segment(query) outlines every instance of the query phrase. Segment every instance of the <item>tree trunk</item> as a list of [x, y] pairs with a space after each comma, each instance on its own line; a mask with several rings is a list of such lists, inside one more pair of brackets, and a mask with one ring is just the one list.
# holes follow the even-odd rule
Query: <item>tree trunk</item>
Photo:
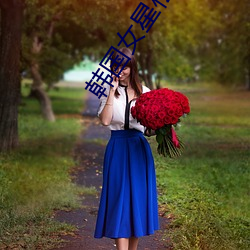
[[245, 78], [246, 90], [250, 91], [250, 70], [248, 69], [246, 69], [245, 72]]
[[146, 86], [148, 86], [148, 79], [146, 73], [145, 59], [145, 55], [142, 53], [141, 53], [138, 59], [140, 66], [141, 72], [142, 72], [140, 76], [141, 76], [141, 77], [145, 83]]
[[31, 66], [31, 72], [33, 80], [33, 82], [31, 86], [31, 91], [29, 96], [34, 97], [39, 101], [43, 118], [50, 121], [55, 121], [55, 117], [52, 108], [51, 102], [46, 92], [42, 87], [42, 79], [39, 71], [39, 67], [38, 63], [34, 62], [33, 62]]
[[151, 89], [153, 89], [154, 85], [153, 87], [152, 73], [153, 75], [153, 52], [151, 40], [151, 34], [150, 34], [147, 41], [147, 55], [146, 64], [147, 70], [148, 71], [147, 74], [148, 81], [147, 79], [148, 84], [147, 86]]
[[10, 151], [18, 146], [18, 105], [20, 94], [20, 60], [21, 38], [21, 31], [24, 3], [22, 0], [0, 0], [1, 22], [0, 47], [0, 152], [6, 152]]
[[158, 73], [155, 81], [155, 85], [156, 89], [160, 89], [161, 87], [161, 77]]
[[141, 77], [142, 77], [144, 81], [146, 86], [151, 89], [153, 89], [152, 75], [153, 71], [153, 66], [152, 62], [153, 58], [153, 53], [150, 36], [149, 34], [148, 39], [143, 46], [140, 46], [139, 44], [140, 55], [138, 59], [139, 59], [139, 63], [141, 68], [142, 73]]
[[[49, 121], [55, 121], [55, 115], [54, 115], [50, 99], [48, 95], [44, 89], [42, 87], [42, 77], [39, 70], [39, 65], [36, 59], [32, 60], [30, 68], [33, 81], [32, 85], [31, 86], [31, 90], [29, 96], [35, 98], [39, 101], [43, 118]], [[32, 48], [32, 52], [35, 56], [35, 57], [40, 54], [43, 46], [43, 43], [39, 41], [38, 35], [34, 35], [33, 43]], [[49, 35], [52, 35], [52, 31], [51, 28], [49, 31]]]

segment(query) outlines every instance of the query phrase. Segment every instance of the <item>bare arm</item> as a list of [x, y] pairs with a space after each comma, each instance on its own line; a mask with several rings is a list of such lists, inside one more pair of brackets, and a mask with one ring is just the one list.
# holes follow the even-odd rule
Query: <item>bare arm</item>
[[101, 122], [104, 126], [108, 126], [110, 123], [112, 119], [113, 113], [113, 101], [115, 97], [114, 95], [119, 83], [118, 77], [114, 76], [113, 75], [113, 80], [112, 85], [115, 87], [110, 87], [109, 95], [108, 95], [106, 103], [101, 113], [100, 114], [99, 119], [100, 117]]

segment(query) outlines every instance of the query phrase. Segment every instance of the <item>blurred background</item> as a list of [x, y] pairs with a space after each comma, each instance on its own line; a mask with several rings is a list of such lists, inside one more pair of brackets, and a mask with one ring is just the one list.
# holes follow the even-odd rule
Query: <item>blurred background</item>
[[[157, 156], [155, 139], [149, 138], [155, 158], [159, 193], [160, 211], [172, 220], [165, 238], [169, 238], [174, 249], [250, 249], [249, 236], [249, 210], [250, 120], [250, 17], [248, 0], [180, 0], [160, 1], [167, 9], [158, 3], [156, 9], [152, 0], [142, 1], [148, 6], [162, 12], [148, 33], [130, 18], [141, 1], [132, 0], [26, 0], [23, 10], [23, 22], [21, 30], [20, 79], [20, 90], [18, 104], [18, 134], [19, 146], [9, 153], [0, 153], [0, 249], [49, 249], [59, 243], [56, 235], [70, 232], [76, 228], [54, 221], [52, 213], [56, 209], [70, 210], [79, 207], [79, 194], [97, 194], [94, 188], [80, 187], [71, 182], [69, 171], [78, 164], [73, 158], [72, 150], [76, 144], [86, 140], [80, 134], [87, 130], [92, 118], [82, 116], [90, 97], [98, 106], [98, 98], [87, 90], [85, 82], [89, 81], [101, 60], [111, 46], [117, 47], [120, 40], [117, 31], [123, 36], [131, 24], [133, 33], [137, 39], [142, 36], [147, 36], [137, 43], [135, 53], [138, 60], [142, 82], [151, 89], [165, 87], [183, 92], [189, 99], [191, 107], [191, 114], [183, 120], [182, 127], [176, 132], [186, 144], [186, 148], [181, 158], [172, 160]], [[7, 5], [8, 1], [2, 0], [0, 20], [2, 36], [6, 17], [3, 2]], [[8, 82], [3, 82], [0, 78], [0, 100]], [[105, 145], [106, 141], [101, 138], [87, 142]], [[1, 121], [8, 121], [8, 113], [0, 117]], [[128, 34], [126, 38], [127, 43], [133, 42], [132, 36]], [[6, 38], [2, 38], [2, 43], [10, 41]], [[13, 92], [19, 89], [11, 87]]]
[[[132, 30], [137, 39], [146, 34], [146, 38], [137, 43], [136, 51], [142, 76], [146, 85], [154, 88], [163, 80], [168, 80], [182, 82], [209, 81], [218, 82], [229, 87], [233, 85], [250, 90], [249, 79], [249, 0], [234, 1], [192, 0], [173, 1], [165, 8], [159, 4], [156, 9], [152, 1], [147, 0], [145, 4], [161, 13], [149, 32], [142, 31], [141, 26], [130, 19], [139, 2], [135, 1], [114, 1], [110, 0], [98, 1], [79, 0], [65, 1], [45, 1], [27, 0], [25, 9], [22, 42], [23, 42], [22, 57], [23, 75], [30, 75], [31, 71], [30, 66], [32, 60], [36, 60], [39, 65], [39, 72], [46, 83], [50, 86], [61, 80], [85, 80], [89, 78], [87, 74], [77, 77], [67, 75], [63, 77], [64, 73], [78, 63], [85, 70], [92, 70], [91, 66], [84, 68], [84, 63], [80, 64], [85, 57], [87, 66], [91, 62], [100, 62], [110, 46], [116, 47], [120, 40], [117, 33], [124, 34], [132, 23]], [[132, 37], [128, 34], [126, 38], [128, 43]]]
[[[22, 33], [22, 73], [25, 78], [30, 78], [32, 83], [30, 95], [39, 98], [39, 87], [44, 82], [48, 90], [60, 82], [82, 82], [84, 86], [86, 81], [90, 78], [92, 72], [111, 46], [117, 47], [120, 40], [116, 32], [124, 35], [131, 24], [133, 24], [132, 31], [137, 39], [142, 36], [147, 36], [136, 44], [136, 53], [139, 63], [140, 74], [145, 84], [151, 89], [163, 86], [165, 81], [190, 84], [197, 82], [219, 83], [227, 88], [233, 87], [250, 90], [249, 55], [249, 1], [243, 0], [236, 3], [234, 1], [194, 0], [172, 1], [165, 9], [159, 2], [156, 9], [152, 1], [147, 0], [145, 4], [161, 13], [149, 32], [142, 31], [140, 24], [130, 19], [139, 2], [135, 1], [116, 1], [108, 0], [100, 1], [94, 0], [50, 1], [27, 0], [24, 12], [24, 23]], [[133, 42], [132, 36], [128, 34], [126, 38], [127, 43]], [[47, 119], [53, 119], [51, 114], [47, 114]], [[122, 42], [121, 47], [125, 46]]]

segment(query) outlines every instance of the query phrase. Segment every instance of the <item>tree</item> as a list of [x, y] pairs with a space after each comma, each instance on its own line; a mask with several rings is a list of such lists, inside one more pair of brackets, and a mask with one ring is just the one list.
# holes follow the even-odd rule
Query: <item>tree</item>
[[250, 17], [249, 13], [250, 3], [248, 0], [243, 0], [236, 2], [232, 0], [222, 0], [220, 1], [210, 0], [211, 5], [217, 12], [217, 21], [221, 24], [220, 28], [216, 30], [215, 38], [213, 42], [210, 43], [212, 48], [217, 53], [210, 53], [210, 58], [214, 63], [214, 70], [216, 73], [217, 80], [224, 84], [241, 84], [245, 82], [247, 89], [250, 89], [250, 84], [249, 80], [250, 76]]
[[44, 87], [44, 80], [47, 81], [47, 85], [49, 86], [53, 80], [57, 81], [65, 70], [73, 64], [69, 57], [69, 46], [64, 46], [65, 44], [60, 38], [56, 31], [58, 24], [64, 21], [68, 18], [63, 18], [63, 15], [68, 11], [69, 7], [68, 1], [56, 1], [32, 0], [27, 0], [27, 3], [25, 11], [25, 23], [23, 31], [23, 51], [22, 55], [24, 64], [23, 66], [30, 75], [33, 80], [29, 97], [34, 97], [39, 101], [43, 117], [49, 121], [54, 121], [55, 119], [54, 113], [52, 107], [51, 101]]
[[9, 151], [18, 146], [18, 107], [20, 91], [20, 60], [21, 38], [21, 28], [24, 5], [24, 0], [0, 0], [1, 22], [0, 45], [0, 152]]
[[[140, 67], [143, 79], [147, 86], [152, 87], [159, 87], [161, 78], [164, 77], [173, 80], [181, 80], [194, 79], [196, 75], [195, 69], [197, 65], [201, 64], [201, 59], [198, 52], [207, 39], [215, 24], [213, 20], [214, 13], [206, 1], [192, 0], [185, 0], [181, 1], [170, 1], [165, 8], [158, 4], [156, 9], [152, 1], [148, 1], [147, 5], [150, 9], [154, 8], [157, 12], [161, 11], [160, 15], [148, 33], [141, 30], [140, 24], [134, 23], [133, 29], [135, 29], [138, 37], [146, 35], [145, 39], [138, 42], [137, 50], [139, 58]], [[134, 10], [135, 10], [139, 3], [131, 0], [127, 0], [124, 6], [128, 5], [129, 9], [127, 19], [127, 27], [129, 22], [131, 22], [130, 17]], [[157, 82], [153, 83], [153, 75], [156, 75]]]
[[50, 87], [61, 78], [64, 72], [82, 59], [83, 54], [89, 54], [98, 57], [104, 52], [105, 45], [110, 38], [109, 34], [104, 35], [103, 14], [109, 5], [117, 6], [113, 1], [111, 5], [108, 1], [72, 0], [73, 1], [64, 0], [57, 1], [44, 0], [27, 0], [25, 12], [25, 20], [23, 32], [23, 49], [22, 54], [23, 60], [23, 68], [33, 80], [29, 97], [34, 97], [39, 101], [43, 116], [46, 120], [54, 121], [55, 117], [52, 108], [51, 102], [47, 92]]

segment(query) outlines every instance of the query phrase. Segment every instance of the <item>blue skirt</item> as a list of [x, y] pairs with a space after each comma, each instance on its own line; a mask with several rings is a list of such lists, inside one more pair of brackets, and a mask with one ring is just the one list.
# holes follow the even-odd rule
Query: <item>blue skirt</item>
[[112, 238], [121, 238], [138, 237], [153, 234], [155, 230], [159, 229], [158, 216], [156, 178], [153, 158], [150, 146], [143, 133], [137, 130], [132, 129], [130, 130], [123, 130], [111, 131], [111, 137], [107, 145], [104, 158], [103, 175], [103, 183], [101, 196], [94, 237], [97, 238], [105, 237]]

